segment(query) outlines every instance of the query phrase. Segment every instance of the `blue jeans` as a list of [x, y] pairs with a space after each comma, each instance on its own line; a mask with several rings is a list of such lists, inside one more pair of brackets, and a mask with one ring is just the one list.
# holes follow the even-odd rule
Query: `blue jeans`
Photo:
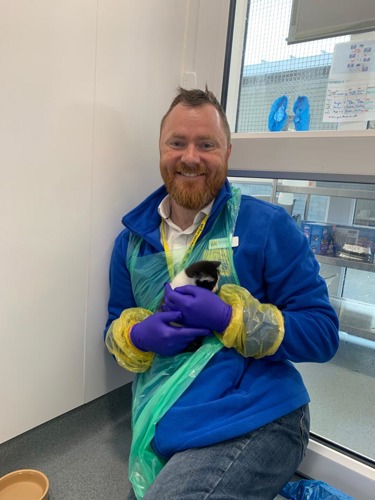
[[296, 471], [305, 454], [309, 436], [309, 409], [307, 405], [263, 427], [237, 438], [203, 448], [191, 449], [176, 454], [170, 459], [156, 478], [144, 497], [144, 500], [272, 500]]

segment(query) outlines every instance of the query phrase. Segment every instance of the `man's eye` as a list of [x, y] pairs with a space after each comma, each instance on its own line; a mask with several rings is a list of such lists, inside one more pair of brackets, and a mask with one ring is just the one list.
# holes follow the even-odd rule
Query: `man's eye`
[[214, 144], [212, 143], [204, 142], [206, 143], [202, 143], [200, 146], [202, 150], [210, 150], [214, 148]]
[[172, 148], [177, 149], [181, 149], [184, 145], [185, 144], [181, 141], [177, 140], [174, 140], [169, 143]]

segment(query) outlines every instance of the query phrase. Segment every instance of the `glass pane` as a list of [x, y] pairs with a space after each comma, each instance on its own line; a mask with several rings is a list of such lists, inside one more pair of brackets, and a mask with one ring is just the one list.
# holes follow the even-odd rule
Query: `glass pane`
[[[323, 112], [326, 98], [327, 84], [335, 44], [350, 40], [349, 36], [331, 38], [298, 44], [288, 45], [286, 41], [288, 34], [292, 0], [249, 0], [246, 33], [243, 49], [242, 68], [231, 68], [231, 71], [241, 72], [236, 118], [236, 123], [231, 125], [234, 132], [266, 132], [270, 130], [268, 120], [273, 105], [281, 96], [286, 96], [288, 103], [286, 110], [287, 118], [280, 130], [296, 130], [294, 106], [301, 108], [304, 102], [308, 104], [310, 117], [309, 130], [337, 130], [337, 123], [323, 122]], [[302, 96], [307, 98], [303, 101], [297, 99]], [[240, 47], [234, 47], [233, 51], [239, 51]]]
[[366, 215], [365, 219], [371, 219], [375, 195], [375, 184], [364, 184], [274, 179], [260, 179], [240, 177], [230, 177], [230, 181], [247, 194], [262, 198], [264, 194], [259, 187], [268, 188], [267, 195], [272, 203], [284, 205], [300, 228], [306, 235], [320, 265], [320, 273], [326, 281], [332, 304], [338, 314], [340, 322], [340, 345], [337, 353], [331, 361], [325, 364], [301, 363], [297, 366], [303, 376], [311, 397], [312, 434], [318, 435], [329, 441], [365, 457], [371, 461], [375, 461], [375, 428], [373, 424], [375, 401], [375, 268], [374, 260], [375, 246], [375, 226], [370, 224], [358, 225], [358, 214]]

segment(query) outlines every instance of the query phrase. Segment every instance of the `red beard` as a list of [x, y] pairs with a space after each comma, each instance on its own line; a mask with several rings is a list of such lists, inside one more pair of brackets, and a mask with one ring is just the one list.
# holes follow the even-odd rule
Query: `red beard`
[[[192, 210], [200, 210], [210, 203], [214, 199], [225, 182], [228, 168], [224, 166], [213, 175], [209, 176], [205, 171], [205, 169], [198, 166], [196, 168], [188, 167], [184, 164], [180, 164], [171, 172], [161, 166], [161, 174], [167, 190], [171, 197], [176, 203], [184, 208]], [[178, 173], [204, 174], [205, 176], [203, 185], [198, 186], [193, 182], [189, 185], [189, 177], [179, 177]]]

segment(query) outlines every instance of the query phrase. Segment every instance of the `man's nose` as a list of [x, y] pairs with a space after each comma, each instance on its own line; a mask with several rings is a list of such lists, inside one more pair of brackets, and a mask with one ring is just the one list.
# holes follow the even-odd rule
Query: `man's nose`
[[183, 152], [182, 159], [181, 157], [182, 162], [186, 164], [188, 166], [195, 166], [200, 163], [200, 157], [199, 152], [194, 144], [190, 144], [188, 145], [187, 145]]

